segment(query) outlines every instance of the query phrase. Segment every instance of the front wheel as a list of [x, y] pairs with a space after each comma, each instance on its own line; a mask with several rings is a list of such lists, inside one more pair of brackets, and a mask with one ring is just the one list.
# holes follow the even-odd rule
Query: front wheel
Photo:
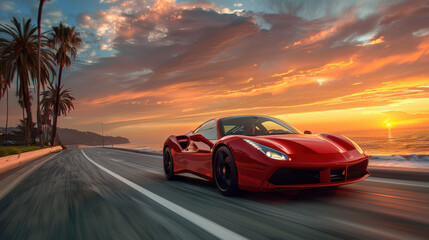
[[174, 165], [173, 158], [171, 153], [171, 149], [168, 147], [166, 147], [164, 151], [163, 158], [163, 162], [165, 177], [169, 180], [174, 180], [176, 177], [174, 173]]
[[226, 146], [222, 146], [217, 150], [215, 154], [213, 167], [214, 171], [214, 178], [217, 186], [221, 193], [227, 196], [231, 196], [239, 194], [238, 180], [238, 176], [235, 161], [230, 150]]

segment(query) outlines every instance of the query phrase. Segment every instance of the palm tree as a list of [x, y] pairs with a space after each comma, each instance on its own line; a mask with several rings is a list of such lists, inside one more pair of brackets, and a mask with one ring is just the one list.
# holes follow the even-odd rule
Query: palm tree
[[9, 88], [10, 82], [8, 82], [6, 78], [0, 74], [0, 100], [4, 95], [6, 92], [6, 112], [5, 131], [5, 137], [4, 141], [7, 146], [8, 142], [8, 122], [9, 104]]
[[6, 111], [5, 132], [5, 144], [8, 145], [8, 124], [9, 102], [9, 88], [12, 81], [14, 77], [14, 72], [12, 72], [8, 71], [7, 67], [8, 67], [6, 60], [5, 62], [4, 53], [5, 47], [8, 43], [4, 39], [0, 39], [0, 101], [6, 92]]
[[[7, 38], [0, 38], [0, 42], [2, 42], [2, 50], [0, 53], [1, 59], [5, 66], [3, 68], [5, 71], [4, 75], [11, 76], [16, 73], [19, 87], [18, 91], [21, 96], [22, 94], [28, 121], [26, 121], [27, 126], [25, 134], [25, 139], [27, 144], [32, 143], [32, 131], [31, 133], [32, 115], [30, 93], [30, 88], [31, 83], [30, 78], [34, 80], [37, 73], [37, 54], [38, 50], [36, 30], [37, 30], [35, 26], [31, 24], [31, 19], [27, 20], [23, 19], [23, 26], [14, 17], [12, 20], [12, 25], [4, 24], [0, 24], [0, 33]], [[41, 85], [45, 84], [51, 74], [55, 72], [53, 65], [53, 53], [47, 49], [41, 49], [41, 68], [40, 75]], [[44, 38], [43, 46], [47, 46], [46, 38]]]
[[43, 6], [46, 0], [40, 0], [39, 6], [37, 23], [38, 35], [38, 49], [37, 80], [38, 85], [37, 88], [37, 124], [38, 134], [40, 139], [40, 143], [42, 146], [44, 139], [43, 140], [42, 128], [41, 117], [40, 106], [40, 102], [41, 84], [44, 88], [44, 84], [43, 86], [40, 74], [41, 70], [41, 50], [42, 46], [41, 41], [42, 36], [41, 31], [41, 22]]
[[60, 23], [59, 26], [53, 26], [53, 32], [50, 33], [49, 43], [51, 47], [56, 50], [55, 60], [57, 64], [60, 68], [58, 78], [57, 89], [56, 102], [54, 106], [54, 110], [53, 127], [51, 141], [52, 147], [55, 143], [55, 140], [57, 128], [57, 119], [59, 111], [59, 101], [61, 81], [62, 71], [64, 66], [68, 67], [72, 64], [69, 55], [74, 59], [75, 59], [77, 52], [77, 47], [79, 47], [82, 42], [79, 36], [80, 34], [75, 31], [75, 27], [71, 27], [63, 25], [63, 23]]
[[42, 92], [42, 98], [41, 103], [42, 109], [44, 113], [53, 113], [52, 110], [54, 109], [56, 102], [57, 97], [56, 99], [57, 92], [60, 92], [59, 96], [58, 115], [61, 116], [66, 116], [70, 111], [74, 109], [74, 106], [73, 101], [75, 101], [75, 99], [72, 94], [70, 89], [63, 89], [64, 85], [63, 87], [62, 85], [58, 91], [57, 86], [49, 85], [47, 91]]
[[[18, 128], [18, 133], [25, 133], [27, 124], [27, 122], [30, 120], [27, 118], [23, 120], [20, 119], [19, 121], [21, 122], [18, 124], [17, 124], [16, 128]], [[31, 129], [29, 129], [33, 132], [34, 132], [38, 129], [36, 129], [36, 124], [34, 123], [31, 124]]]
[[[25, 107], [23, 99], [22, 94], [20, 95], [18, 91], [17, 93], [18, 101], [18, 105], [21, 107], [22, 111], [22, 119], [25, 119]], [[25, 134], [25, 131], [27, 128], [25, 125], [23, 126], [24, 132]]]
[[[41, 114], [42, 132], [43, 138], [45, 141], [50, 139], [49, 138], [50, 134], [50, 130], [52, 127], [51, 121], [52, 117], [53, 109], [45, 108], [44, 108], [43, 104], [41, 104], [41, 108], [42, 114]], [[45, 129], [46, 124], [48, 127]], [[45, 134], [46, 131], [46, 136]]]
[[9, 106], [9, 91], [8, 86], [5, 87], [6, 95], [6, 113], [5, 130], [5, 144], [8, 145], [8, 122]]
[[42, 97], [41, 104], [43, 113], [42, 118], [44, 124], [50, 124], [49, 117], [54, 114], [54, 110], [56, 103], [56, 96], [59, 91], [60, 92], [59, 96], [58, 107], [58, 116], [66, 116], [70, 111], [74, 109], [74, 105], [73, 102], [75, 99], [72, 94], [70, 89], [63, 89], [63, 85], [58, 91], [57, 86], [50, 85], [47, 91], [42, 92]]

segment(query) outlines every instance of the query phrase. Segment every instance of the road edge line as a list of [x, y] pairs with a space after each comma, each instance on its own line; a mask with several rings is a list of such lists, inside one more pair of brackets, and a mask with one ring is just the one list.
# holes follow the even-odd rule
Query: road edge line
[[82, 154], [92, 163], [99, 168], [137, 191], [166, 208], [189, 221], [214, 236], [220, 239], [227, 239], [231, 240], [240, 239], [248, 239], [209, 220], [182, 207], [162, 197], [157, 195], [146, 189], [123, 177], [119, 175], [100, 165], [87, 156], [82, 148], [81, 150]]

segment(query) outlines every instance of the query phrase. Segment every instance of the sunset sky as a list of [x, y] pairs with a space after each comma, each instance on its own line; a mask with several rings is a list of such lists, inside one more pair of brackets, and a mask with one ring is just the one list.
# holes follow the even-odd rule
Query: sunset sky
[[[253, 0], [244, 1], [104, 0], [53, 0], [46, 3], [43, 14], [44, 31], [61, 21], [76, 27], [84, 41], [71, 68], [65, 70], [63, 81], [66, 87], [71, 89], [77, 99], [74, 111], [60, 121], [60, 127], [99, 132], [103, 121], [107, 135], [120, 135], [135, 141], [151, 138], [162, 139], [171, 134], [186, 133], [204, 121], [214, 117], [242, 114], [258, 114], [278, 117], [301, 129], [324, 132], [387, 128], [387, 122], [394, 128], [429, 127], [429, 3], [425, 1], [375, 1], [309, 1]], [[0, 23], [8, 23], [12, 17], [37, 19], [38, 1], [20, 0], [0, 0]], [[21, 117], [21, 111], [14, 96], [11, 100], [10, 125], [15, 126]], [[0, 109], [2, 127], [5, 119], [5, 101], [1, 100]]]

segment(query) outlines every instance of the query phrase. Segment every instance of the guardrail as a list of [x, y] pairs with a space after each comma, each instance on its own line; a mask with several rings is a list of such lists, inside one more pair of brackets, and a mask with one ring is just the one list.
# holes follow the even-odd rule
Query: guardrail
[[55, 152], [62, 150], [62, 146], [57, 146], [55, 147], [42, 149], [33, 151], [25, 152], [18, 154], [11, 155], [3, 157], [0, 158], [0, 173], [2, 173], [17, 167], [29, 161], [31, 161], [50, 153]]

